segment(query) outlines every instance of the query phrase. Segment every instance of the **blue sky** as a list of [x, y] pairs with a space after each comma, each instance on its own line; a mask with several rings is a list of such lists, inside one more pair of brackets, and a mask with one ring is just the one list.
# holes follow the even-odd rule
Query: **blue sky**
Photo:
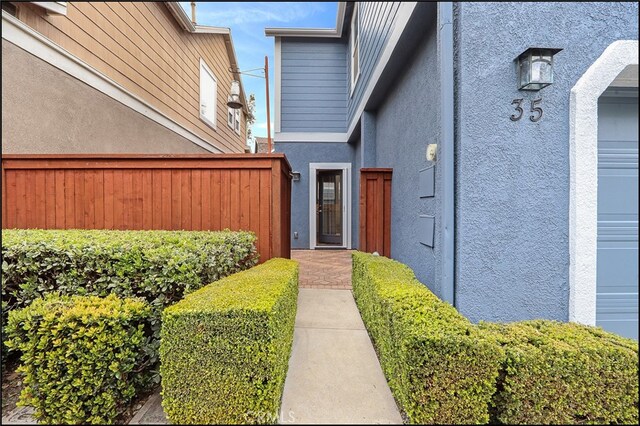
[[[264, 27], [288, 27], [335, 28], [337, 2], [196, 2], [196, 20], [198, 24], [231, 28], [231, 32], [241, 71], [263, 67], [265, 54], [269, 57], [270, 90], [271, 132], [273, 136], [274, 106], [274, 38], [264, 36]], [[256, 122], [253, 127], [253, 136], [266, 136], [266, 99], [264, 79], [247, 76], [242, 76], [242, 82], [247, 96], [253, 92], [256, 97]], [[191, 12], [190, 2], [180, 2], [189, 17]], [[261, 71], [251, 73], [262, 75]]]

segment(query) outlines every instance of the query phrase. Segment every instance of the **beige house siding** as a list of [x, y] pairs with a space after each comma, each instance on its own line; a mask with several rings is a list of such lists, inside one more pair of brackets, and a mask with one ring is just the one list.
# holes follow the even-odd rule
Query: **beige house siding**
[[[227, 112], [226, 101], [233, 76], [228, 70], [230, 65], [223, 34], [194, 34], [183, 31], [164, 3], [142, 2], [124, 2], [118, 3], [92, 2], [84, 3], [68, 2], [67, 15], [46, 15], [42, 9], [28, 4], [19, 4], [17, 18], [83, 61], [155, 107], [173, 120], [224, 152], [243, 152], [246, 141], [244, 124], [240, 136], [227, 126]], [[216, 118], [217, 130], [211, 127], [199, 117], [199, 69], [201, 57], [216, 76], [218, 93]]]
[[4, 154], [24, 154], [111, 153], [207, 153], [206, 150], [172, 131], [9, 42], [2, 39], [2, 150]]

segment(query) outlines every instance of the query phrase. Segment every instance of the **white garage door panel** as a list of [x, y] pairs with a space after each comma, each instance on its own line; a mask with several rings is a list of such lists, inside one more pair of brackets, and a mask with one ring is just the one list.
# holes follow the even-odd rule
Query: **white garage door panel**
[[601, 97], [598, 107], [598, 226], [597, 281], [596, 324], [610, 331], [629, 337], [638, 339], [638, 99], [636, 90], [635, 97]]

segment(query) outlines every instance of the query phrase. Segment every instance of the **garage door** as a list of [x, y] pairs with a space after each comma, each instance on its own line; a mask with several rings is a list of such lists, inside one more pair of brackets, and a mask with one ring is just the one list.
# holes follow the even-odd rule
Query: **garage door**
[[598, 224], [596, 324], [607, 330], [629, 337], [638, 339], [638, 89], [624, 91], [618, 88], [616, 97], [609, 90], [600, 98], [598, 108]]

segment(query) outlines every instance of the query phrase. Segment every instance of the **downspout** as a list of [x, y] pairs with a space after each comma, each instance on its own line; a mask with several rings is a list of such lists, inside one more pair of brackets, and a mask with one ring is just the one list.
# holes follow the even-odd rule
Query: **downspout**
[[439, 42], [438, 48], [440, 64], [440, 84], [441, 88], [440, 119], [441, 134], [440, 149], [442, 173], [442, 199], [441, 210], [442, 232], [442, 255], [443, 263], [441, 293], [442, 299], [455, 306], [455, 206], [454, 119], [454, 78], [453, 7], [451, 2], [438, 2], [438, 21], [437, 19]]

